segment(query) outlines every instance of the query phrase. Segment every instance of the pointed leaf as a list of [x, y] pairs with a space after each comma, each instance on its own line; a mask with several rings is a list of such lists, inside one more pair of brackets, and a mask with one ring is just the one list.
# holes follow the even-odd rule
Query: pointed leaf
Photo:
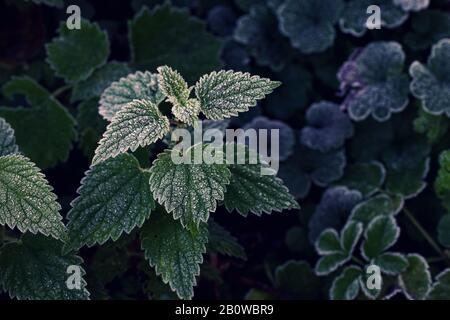
[[341, 244], [340, 241], [338, 233], [334, 229], [328, 228], [321, 233], [317, 241], [316, 242], [316, 251], [321, 255], [327, 255], [329, 254], [342, 252]]
[[23, 156], [19, 155], [0, 156], [0, 225], [8, 225], [11, 229], [16, 227], [22, 232], [29, 231], [33, 233], [39, 232], [45, 235], [50, 235], [57, 239], [62, 239], [65, 235], [65, 225], [61, 222], [62, 218], [59, 212], [61, 208], [57, 201], [52, 189], [41, 172], [30, 160]]
[[78, 191], [79, 195], [72, 203], [72, 208], [68, 214], [69, 221], [68, 226], [69, 238], [65, 246], [65, 250], [77, 249], [84, 245], [102, 244], [111, 238], [115, 242], [123, 232], [130, 233], [136, 226], [140, 227], [149, 216], [155, 205], [148, 185], [149, 173], [141, 169], [138, 162], [132, 155], [123, 154], [117, 157], [98, 164], [87, 171]]
[[162, 276], [164, 283], [169, 283], [172, 290], [176, 291], [179, 297], [183, 299], [190, 299], [193, 295], [193, 288], [196, 284], [196, 277], [200, 272], [199, 264], [203, 262], [203, 255], [206, 251], [206, 244], [208, 240], [208, 232], [207, 225], [203, 223], [199, 224], [199, 229], [194, 233], [182, 227], [179, 222], [174, 220], [166, 214], [154, 214], [150, 220], [145, 224], [141, 232], [142, 248], [145, 252], [145, 256], [151, 266], [155, 268], [157, 274]]
[[93, 161], [94, 165], [125, 152], [129, 150], [133, 152], [139, 147], [144, 147], [162, 138], [170, 130], [168, 118], [162, 115], [155, 104], [146, 100], [135, 100], [126, 106], [116, 114], [103, 136], [95, 153]]
[[111, 121], [117, 112], [124, 108], [126, 105], [134, 100], [145, 100], [150, 101], [157, 106], [164, 98], [164, 96], [160, 90], [156, 74], [153, 74], [147, 71], [143, 72], [137, 72], [112, 83], [101, 95], [99, 112], [106, 120]]
[[180, 74], [180, 73], [167, 66], [162, 66], [157, 68], [158, 74], [158, 79], [161, 91], [166, 96], [168, 101], [174, 105], [185, 105], [189, 97], [191, 90], [186, 82]]
[[202, 111], [208, 119], [218, 120], [238, 115], [238, 113], [248, 111], [250, 107], [256, 106], [258, 100], [262, 99], [280, 85], [281, 83], [257, 76], [252, 76], [248, 73], [228, 71], [218, 71], [202, 76], [195, 86], [196, 95], [200, 102], [200, 106]]
[[47, 238], [41, 235], [35, 236], [36, 235], [25, 234], [22, 239], [18, 242], [6, 244], [0, 252], [0, 284], [8, 291], [10, 296], [22, 300], [87, 300], [90, 295], [86, 289], [86, 282], [81, 279], [80, 288], [69, 289], [66, 282], [71, 274], [67, 272], [69, 266], [75, 266], [80, 268], [81, 276], [86, 274], [80, 265], [83, 261], [81, 258], [72, 254], [61, 254], [62, 243], [53, 239]]
[[389, 275], [396, 275], [404, 271], [408, 266], [408, 261], [401, 253], [395, 253], [389, 252], [380, 255], [374, 260], [373, 264], [374, 264], [380, 267], [381, 271]]
[[335, 278], [332, 285], [330, 289], [330, 300], [351, 300], [355, 299], [359, 292], [360, 285], [359, 280], [361, 276], [361, 268], [354, 266], [350, 266], [345, 269], [342, 274]]
[[428, 264], [425, 259], [421, 256], [417, 254], [410, 254], [407, 256], [408, 264], [408, 268], [404, 272], [400, 274], [399, 282], [402, 289], [407, 298], [411, 300], [421, 300], [425, 299], [430, 289], [431, 285], [431, 277]]
[[11, 127], [4, 119], [0, 118], [0, 156], [5, 156], [11, 154], [15, 154], [19, 152], [18, 147], [16, 144], [14, 135], [14, 131]]
[[225, 228], [218, 224], [211, 218], [208, 223], [209, 227], [209, 235], [208, 252], [216, 252], [221, 254], [246, 260], [247, 258], [245, 250], [239, 243], [237, 239], [229, 232]]
[[365, 234], [365, 240], [362, 247], [362, 253], [364, 257], [368, 260], [373, 259], [377, 257], [384, 251], [388, 249], [393, 245], [394, 245], [398, 238], [400, 233], [400, 229], [397, 225], [395, 219], [391, 216], [378, 216], [371, 221], [367, 227]]

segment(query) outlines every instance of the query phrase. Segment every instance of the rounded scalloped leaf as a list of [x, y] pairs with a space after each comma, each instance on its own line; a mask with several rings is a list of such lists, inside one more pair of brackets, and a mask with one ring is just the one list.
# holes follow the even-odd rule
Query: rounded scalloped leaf
[[332, 285], [330, 289], [330, 300], [352, 300], [356, 298], [358, 294], [360, 289], [360, 285], [359, 281], [362, 274], [362, 272], [360, 268], [356, 266], [349, 266], [338, 276], [334, 280]]
[[383, 254], [382, 254], [373, 260], [373, 264], [380, 267], [381, 271], [389, 275], [396, 275], [406, 270], [408, 266], [408, 261], [405, 256], [399, 253], [388, 252]]
[[390, 28], [396, 28], [405, 22], [409, 15], [399, 7], [394, 4], [392, 0], [348, 0], [342, 12], [340, 21], [340, 27], [343, 32], [357, 37], [361, 37], [366, 33], [368, 29], [366, 25], [369, 14], [367, 14], [367, 8], [372, 5], [376, 5], [380, 7], [381, 15], [381, 27]]
[[403, 292], [408, 299], [413, 300], [421, 300], [425, 299], [431, 287], [431, 277], [428, 264], [426, 260], [421, 256], [417, 254], [408, 254], [407, 257], [408, 263], [408, 267], [405, 271], [400, 274], [399, 281], [400, 286]]
[[397, 225], [396, 221], [393, 216], [380, 215], [374, 218], [368, 225], [364, 235], [365, 240], [361, 248], [363, 257], [367, 260], [375, 259], [385, 251], [394, 245], [398, 238], [400, 233], [400, 229]]
[[335, 184], [346, 186], [350, 189], [354, 189], [360, 191], [364, 197], [369, 197], [380, 189], [385, 179], [386, 171], [384, 167], [380, 162], [376, 161], [365, 163], [357, 163], [350, 165], [345, 168], [344, 176]]
[[390, 196], [382, 193], [375, 196], [359, 204], [354, 207], [351, 214], [350, 219], [361, 222], [366, 226], [376, 217], [382, 215], [395, 215], [401, 211], [404, 204], [404, 198], [398, 195], [394, 195]]
[[413, 15], [411, 21], [411, 30], [404, 35], [404, 43], [413, 50], [425, 50], [442, 39], [450, 37], [450, 14], [448, 13], [436, 10], [426, 10]]
[[323, 255], [327, 255], [340, 252], [342, 251], [340, 240], [339, 236], [336, 230], [331, 228], [328, 228], [323, 231], [320, 235], [315, 243], [315, 247], [318, 254]]
[[289, 41], [282, 36], [278, 30], [278, 22], [276, 16], [270, 9], [263, 5], [251, 6], [250, 12], [246, 15], [242, 16], [238, 19], [234, 34], [234, 39], [238, 42], [245, 45], [250, 53], [255, 58], [258, 65], [267, 66], [276, 71], [282, 70], [291, 57]]
[[428, 8], [429, 4], [430, 4], [430, 0], [393, 0], [394, 4], [401, 7], [404, 11], [419, 11]]
[[[272, 120], [263, 116], [259, 116], [254, 118], [254, 119], [243, 127], [244, 130], [254, 129], [260, 138], [262, 134], [260, 130], [267, 130], [267, 150], [274, 150], [272, 147], [272, 141], [276, 141], [278, 145], [279, 153], [279, 161], [283, 161], [288, 159], [292, 155], [294, 151], [295, 139], [294, 131], [290, 126], [281, 121], [276, 120]], [[279, 139], [272, 138], [272, 134], [271, 130], [278, 130], [279, 135]]]
[[322, 256], [317, 262], [315, 266], [315, 271], [316, 275], [321, 276], [327, 275], [338, 269], [339, 267], [343, 265], [350, 260], [351, 257], [346, 253], [342, 252], [336, 252], [328, 255]]
[[323, 152], [328, 152], [340, 148], [344, 145], [346, 139], [350, 138], [353, 134], [353, 126], [347, 114], [342, 111], [338, 105], [324, 101], [311, 105], [306, 114], [307, 126], [301, 130], [300, 137], [301, 143], [309, 148]]
[[299, 49], [301, 53], [308, 54], [322, 52], [333, 45], [336, 35], [336, 31], [334, 26], [338, 21], [343, 5], [342, 0], [286, 0], [277, 10], [277, 14], [279, 21], [279, 26], [282, 33], [289, 38], [293, 47]]
[[8, 123], [2, 118], [0, 118], [0, 156], [5, 156], [11, 154], [15, 154], [19, 152], [18, 146], [16, 144], [14, 133], [14, 131]]
[[139, 100], [143, 99], [148, 100], [157, 105], [165, 98], [159, 88], [158, 81], [158, 76], [147, 71], [143, 72], [138, 71], [136, 73], [128, 75], [113, 83], [102, 93], [100, 101], [99, 112], [106, 120], [111, 121], [115, 114], [126, 105], [134, 100]]
[[347, 62], [339, 70], [338, 77], [341, 83], [341, 89], [344, 91], [349, 91], [342, 106], [348, 111], [350, 118], [356, 121], [360, 121], [366, 119], [370, 114], [376, 121], [385, 121], [389, 119], [392, 113], [397, 113], [403, 111], [408, 104], [409, 82], [407, 75], [403, 73], [403, 69], [405, 58], [404, 52], [400, 44], [395, 42], [372, 42], [363, 49], [355, 51]]
[[309, 221], [309, 238], [311, 243], [314, 243], [318, 238], [322, 231], [328, 228], [332, 228], [339, 231], [344, 225], [354, 206], [361, 201], [362, 197], [359, 191], [351, 190], [345, 187], [338, 186], [329, 188], [325, 191], [314, 213]]
[[47, 60], [50, 65], [55, 71], [57, 75], [63, 77], [68, 83], [75, 83], [87, 79], [93, 72], [97, 68], [101, 66], [106, 62], [110, 52], [108, 36], [105, 32], [101, 30], [97, 23], [91, 23], [86, 20], [82, 20], [81, 25], [81, 29], [73, 31], [68, 29], [65, 23], [61, 23], [58, 31], [60, 36], [53, 39], [52, 42], [46, 45], [47, 56]]
[[426, 66], [417, 61], [413, 62], [409, 71], [413, 79], [410, 87], [411, 91], [415, 97], [421, 100], [424, 110], [435, 115], [445, 114], [450, 118], [450, 65], [448, 62], [450, 59], [450, 39], [443, 39], [433, 46], [431, 54], [428, 59]]
[[427, 300], [449, 300], [450, 298], [450, 269], [447, 268], [447, 269], [442, 272], [438, 275], [436, 276], [436, 280], [432, 287], [427, 296]]

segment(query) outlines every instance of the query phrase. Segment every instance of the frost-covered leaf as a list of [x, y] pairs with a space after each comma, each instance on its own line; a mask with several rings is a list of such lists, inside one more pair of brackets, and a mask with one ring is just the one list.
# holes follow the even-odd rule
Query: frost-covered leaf
[[226, 187], [230, 182], [231, 174], [226, 164], [208, 164], [204, 162], [198, 164], [194, 163], [193, 157], [195, 153], [203, 151], [203, 145], [199, 145], [188, 150], [191, 153], [187, 153], [191, 163], [175, 163], [172, 159], [171, 153], [176, 151], [167, 150], [159, 154], [157, 158], [154, 162], [150, 170], [150, 187], [154, 197], [168, 212], [173, 214], [174, 219], [180, 219], [183, 226], [193, 229], [199, 226], [201, 221], [207, 222], [209, 217], [209, 213], [216, 210], [218, 200], [223, 200], [225, 195]]
[[238, 20], [234, 33], [234, 39], [238, 42], [245, 45], [251, 55], [255, 58], [258, 65], [270, 67], [273, 71], [279, 71], [283, 69], [292, 56], [289, 42], [286, 38], [282, 36], [278, 29], [278, 22], [277, 18], [272, 10], [261, 3], [250, 8], [250, 12], [246, 15], [241, 16]]
[[317, 252], [321, 255], [326, 255], [335, 253], [343, 251], [342, 250], [340, 240], [338, 233], [334, 229], [330, 228], [328, 228], [321, 233], [316, 243], [315, 247]]
[[408, 261], [405, 256], [399, 253], [388, 252], [380, 255], [374, 259], [373, 264], [380, 267], [381, 271], [389, 275], [396, 275], [404, 271], [408, 266]]
[[380, 216], [395, 215], [403, 208], [404, 200], [402, 196], [396, 195], [390, 196], [386, 194], [382, 193], [369, 199], [364, 202], [360, 203], [353, 208], [350, 218], [352, 220], [362, 222], [365, 226], [371, 222], [375, 217]]
[[19, 152], [18, 145], [17, 147], [14, 134], [14, 130], [11, 127], [4, 119], [0, 118], [0, 156], [5, 156], [11, 154], [15, 154]]
[[400, 274], [399, 283], [404, 293], [408, 299], [413, 300], [421, 300], [425, 299], [431, 287], [431, 277], [428, 264], [425, 259], [421, 256], [417, 254], [407, 254], [408, 268], [404, 272]]
[[28, 2], [30, 1], [33, 2], [37, 4], [44, 4], [52, 7], [56, 7], [60, 8], [63, 6], [64, 2], [64, 0], [24, 0]]
[[172, 219], [169, 215], [162, 213], [161, 215], [153, 214], [151, 218], [144, 226], [141, 233], [142, 248], [145, 252], [145, 256], [151, 266], [155, 268], [157, 274], [162, 276], [164, 283], [168, 283], [173, 291], [182, 299], [190, 299], [193, 295], [193, 288], [196, 284], [196, 278], [200, 273], [200, 269], [199, 265], [203, 262], [203, 255], [206, 251], [206, 244], [208, 241], [208, 231], [206, 223], [201, 223], [198, 230], [193, 233], [190, 230], [183, 228], [179, 222]]
[[386, 171], [384, 167], [379, 161], [373, 161], [368, 163], [357, 163], [346, 167], [343, 178], [335, 184], [340, 185], [346, 186], [350, 189], [354, 189], [360, 191], [364, 197], [368, 197], [378, 191], [381, 187], [384, 181], [386, 175]]
[[352, 254], [355, 247], [360, 238], [363, 231], [363, 226], [362, 224], [355, 221], [349, 221], [344, 227], [341, 232], [340, 242], [343, 250], [345, 252], [350, 256]]
[[345, 91], [349, 91], [343, 104], [343, 107], [348, 110], [349, 115], [353, 120], [358, 121], [364, 120], [371, 114], [376, 121], [385, 121], [389, 119], [392, 113], [397, 113], [403, 111], [408, 104], [409, 82], [407, 75], [403, 73], [405, 54], [400, 44], [396, 42], [372, 42], [364, 48], [356, 50], [349, 59], [341, 68], [339, 72], [338, 77], [341, 83], [341, 90]]
[[427, 296], [427, 300], [449, 300], [450, 298], [450, 269], [446, 269], [438, 275], [437, 274], [435, 282], [433, 285]]
[[275, 283], [278, 289], [287, 294], [289, 298], [302, 300], [306, 299], [308, 300], [317, 298], [320, 288], [320, 281], [307, 261], [297, 261], [291, 260], [277, 267], [275, 271]]
[[211, 218], [208, 223], [209, 227], [209, 233], [208, 252], [216, 252], [221, 254], [246, 260], [247, 256], [243, 247], [239, 243], [237, 239], [229, 232], [223, 227], [217, 223]]
[[376, 258], [386, 250], [393, 246], [397, 240], [399, 236], [400, 232], [400, 228], [397, 226], [395, 218], [392, 216], [381, 215], [374, 218], [368, 225], [364, 235], [365, 239], [362, 248], [362, 253], [364, 257], [368, 260]]
[[108, 35], [95, 23], [91, 23], [86, 20], [81, 20], [81, 30], [73, 31], [68, 29], [65, 22], [61, 24], [58, 31], [59, 36], [55, 38], [46, 46], [47, 56], [47, 60], [50, 65], [55, 71], [57, 75], [63, 77], [67, 82], [72, 83], [81, 81], [87, 79], [93, 72], [97, 68], [104, 65], [110, 53]]
[[78, 249], [84, 245], [91, 246], [95, 244], [102, 244], [109, 239], [116, 241], [124, 232], [129, 233], [136, 227], [140, 227], [149, 216], [155, 205], [148, 183], [149, 173], [141, 169], [137, 160], [132, 155], [122, 154], [117, 157], [98, 164], [87, 171], [78, 190], [79, 197], [72, 202], [72, 208], [69, 212], [67, 217], [69, 221], [67, 226], [69, 238], [65, 246], [66, 251]]
[[0, 107], [0, 117], [3, 117], [11, 126], [15, 130], [16, 141], [19, 146], [21, 151], [41, 168], [44, 169], [55, 166], [59, 162], [66, 161], [74, 139], [76, 135], [74, 119], [60, 103], [50, 95], [51, 94], [29, 77], [15, 77], [3, 87], [3, 92], [5, 96], [11, 99], [16, 95], [24, 95], [30, 107], [18, 107], [14, 108], [4, 107]]
[[112, 82], [118, 80], [123, 77], [127, 76], [130, 72], [129, 67], [125, 63], [115, 62], [111, 62], [94, 71], [90, 77], [83, 81], [77, 83], [74, 87], [72, 93], [71, 100], [72, 102], [81, 100], [85, 100], [96, 97], [100, 97], [104, 90], [111, 85]]
[[202, 76], [195, 86], [195, 93], [200, 102], [201, 111], [208, 119], [218, 120], [238, 115], [238, 113], [248, 111], [250, 107], [256, 106], [258, 100], [262, 99], [276, 88], [281, 85], [281, 83], [257, 76], [252, 76], [248, 73], [228, 71], [223, 71], [215, 72]]
[[112, 120], [102, 138], [96, 151], [92, 163], [97, 164], [109, 158], [114, 157], [129, 150], [134, 151], [139, 147], [143, 147], [155, 142], [163, 137], [170, 130], [168, 118], [162, 115], [157, 106], [149, 100], [135, 100], [119, 110]]
[[19, 155], [8, 155], [0, 157], [0, 225], [8, 225], [11, 229], [16, 227], [22, 232], [30, 231], [35, 234], [39, 232], [45, 235], [50, 235], [57, 239], [65, 239], [65, 227], [61, 220], [63, 219], [59, 213], [61, 208], [56, 199], [53, 189], [48, 183], [44, 176], [40, 171], [30, 160], [23, 156]]
[[81, 288], [69, 289], [66, 283], [70, 274], [66, 272], [70, 266], [78, 266], [82, 277], [85, 273], [81, 267], [82, 259], [76, 255], [70, 254], [61, 254], [62, 243], [56, 240], [45, 237], [41, 235], [35, 235], [25, 234], [19, 242], [10, 243], [5, 245], [0, 252], [0, 284], [8, 291], [10, 296], [22, 300], [85, 300], [89, 298], [89, 293], [86, 289], [86, 282], [81, 278]]
[[409, 71], [413, 79], [411, 83], [411, 91], [414, 96], [421, 100], [423, 108], [428, 112], [435, 115], [445, 114], [450, 118], [450, 76], [450, 65], [448, 62], [450, 59], [450, 39], [443, 39], [433, 46], [432, 51], [428, 59], [426, 66], [417, 61], [413, 62]]
[[190, 82], [196, 81], [201, 75], [221, 67], [221, 63], [219, 58], [221, 47], [221, 42], [205, 30], [204, 23], [190, 15], [188, 11], [175, 8], [167, 3], [150, 11], [145, 6], [129, 23], [129, 34], [132, 57], [132, 61], [140, 68], [144, 68], [148, 70], [153, 70], [162, 65], [168, 65], [177, 70]]
[[[299, 205], [289, 191], [283, 184], [282, 180], [273, 175], [262, 175], [263, 166], [258, 159], [258, 164], [252, 164], [248, 161], [244, 164], [231, 164], [228, 166], [231, 173], [230, 184], [227, 188], [225, 196], [225, 208], [229, 211], [237, 210], [242, 216], [247, 216], [250, 212], [260, 216], [264, 213], [271, 213], [273, 210], [279, 212], [286, 209], [298, 209]], [[246, 160], [250, 152], [246, 150]]]
[[347, 253], [341, 252], [337, 252], [328, 255], [322, 256], [318, 261], [315, 267], [315, 273], [320, 276], [326, 275], [334, 271], [344, 264], [350, 260], [350, 258]]
[[99, 113], [107, 120], [111, 121], [115, 114], [126, 105], [134, 100], [147, 100], [157, 105], [165, 98], [161, 91], [160, 91], [156, 74], [153, 74], [147, 71], [143, 72], [138, 71], [136, 73], [128, 75], [113, 83], [105, 90], [101, 96], [100, 102]]
[[339, 231], [344, 226], [351, 211], [355, 205], [361, 201], [362, 197], [359, 191], [351, 190], [345, 187], [339, 186], [329, 188], [325, 191], [314, 213], [309, 221], [309, 238], [311, 243], [314, 243], [322, 232], [324, 230], [328, 228], [332, 228]]
[[78, 105], [77, 109], [78, 111], [77, 118], [77, 122], [79, 134], [79, 146], [83, 152], [86, 157], [90, 160], [92, 160], [96, 150], [98, 143], [106, 129], [108, 122], [103, 118], [102, 118], [98, 112], [98, 98], [91, 98], [91, 99], [84, 101]]
[[440, 165], [436, 180], [435, 179], [434, 187], [437, 195], [441, 200], [444, 206], [448, 209], [450, 209], [450, 150], [446, 150], [441, 153], [439, 157], [439, 165]]
[[330, 289], [330, 300], [351, 300], [355, 299], [359, 292], [360, 285], [359, 280], [362, 274], [362, 272], [360, 268], [356, 266], [350, 266], [345, 268], [341, 274], [335, 278], [332, 285]]
[[334, 41], [336, 32], [334, 26], [338, 21], [340, 15], [343, 8], [343, 1], [339, 0], [286, 0], [277, 10], [277, 15], [279, 20], [279, 24], [281, 32], [290, 39], [292, 46], [298, 49], [303, 53], [308, 54], [322, 52], [332, 45]]
[[[259, 132], [259, 138], [260, 140], [263, 132], [258, 130], [267, 130], [267, 150], [275, 150], [271, 147], [273, 146], [272, 141], [276, 142], [278, 146], [278, 153], [279, 161], [283, 161], [289, 158], [292, 154], [294, 150], [295, 144], [295, 134], [293, 129], [287, 124], [281, 121], [270, 119], [266, 117], [262, 116], [257, 116], [250, 122], [245, 125], [242, 129], [246, 130], [241, 134], [244, 138], [247, 129], [255, 129], [258, 134]], [[278, 130], [279, 138], [272, 140], [272, 130]], [[241, 135], [238, 135], [238, 139], [241, 136]]]
[[340, 148], [344, 145], [346, 139], [350, 138], [353, 134], [353, 126], [347, 114], [343, 113], [339, 106], [333, 103], [323, 101], [312, 105], [311, 105], [306, 114], [307, 126], [301, 130], [300, 139], [303, 144], [309, 148], [323, 152], [328, 152]]
[[393, 0], [395, 5], [399, 6], [405, 11], [419, 11], [425, 9], [429, 6], [430, 2], [430, 0]]
[[344, 33], [348, 33], [354, 36], [359, 37], [363, 36], [368, 29], [366, 25], [369, 16], [367, 13], [367, 8], [372, 5], [376, 5], [380, 7], [381, 13], [381, 28], [387, 28], [391, 29], [399, 26], [405, 22], [408, 17], [407, 13], [393, 3], [393, 0], [348, 0], [342, 12], [340, 20], [340, 28]]
[[441, 245], [442, 245], [446, 247], [450, 247], [450, 214], [445, 214], [447, 215], [442, 216], [440, 220], [437, 228], [438, 234], [438, 239]]
[[411, 26], [410, 31], [407, 32], [404, 37], [404, 43], [413, 50], [423, 50], [428, 48], [442, 39], [450, 37], [450, 14], [446, 12], [435, 10], [426, 10], [413, 15], [411, 21]]

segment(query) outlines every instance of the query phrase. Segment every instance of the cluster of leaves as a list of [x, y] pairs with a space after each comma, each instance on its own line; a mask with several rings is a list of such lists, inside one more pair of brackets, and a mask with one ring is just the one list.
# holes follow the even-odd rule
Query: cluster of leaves
[[[132, 0], [120, 14], [121, 21], [102, 20], [102, 7], [79, 0], [83, 17], [81, 30], [68, 30], [63, 22], [49, 42], [36, 27], [34, 43], [22, 35], [11, 44], [18, 61], [0, 52], [0, 83], [2, 87], [0, 114], [0, 225], [5, 229], [0, 235], [0, 287], [18, 299], [165, 298], [192, 298], [197, 280], [201, 280], [196, 296], [256, 299], [391, 299], [450, 299], [450, 141], [447, 137], [450, 120], [450, 4], [445, 0], [199, 0]], [[280, 178], [258, 175], [262, 165], [184, 165], [171, 162], [170, 132], [179, 127], [192, 127], [201, 119], [204, 128], [280, 129]], [[9, 3], [2, 12], [41, 17], [43, 12], [63, 21], [65, 0], [25, 1], [18, 6]], [[67, 266], [82, 264], [85, 257], [81, 290], [69, 290], [65, 284]], [[366, 29], [367, 7], [375, 4], [381, 8], [381, 30]], [[368, 266], [378, 265], [382, 276], [381, 290], [368, 288]], [[296, 200], [302, 203], [302, 210], [257, 220], [251, 216], [298, 207]], [[55, 33], [54, 24], [44, 24], [48, 34]], [[25, 26], [16, 26], [23, 34], [31, 33]], [[245, 242], [252, 251], [245, 252], [239, 242]], [[237, 222], [240, 216], [247, 217], [248, 224]], [[57, 182], [69, 178], [72, 185]], [[44, 170], [55, 191], [40, 170]], [[226, 229], [235, 230], [236, 238]], [[202, 151], [207, 145], [194, 147]]]

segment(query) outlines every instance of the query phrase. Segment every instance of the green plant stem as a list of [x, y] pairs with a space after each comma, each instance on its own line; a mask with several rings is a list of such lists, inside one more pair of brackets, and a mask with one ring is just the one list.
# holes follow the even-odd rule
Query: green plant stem
[[439, 246], [429, 234], [422, 226], [413, 215], [405, 206], [403, 210], [408, 218], [411, 222], [417, 229], [438, 254], [445, 259], [449, 259], [448, 258]]
[[57, 97], [64, 92], [72, 87], [71, 85], [67, 85], [63, 86], [59, 88], [52, 93], [52, 96], [56, 98]]

